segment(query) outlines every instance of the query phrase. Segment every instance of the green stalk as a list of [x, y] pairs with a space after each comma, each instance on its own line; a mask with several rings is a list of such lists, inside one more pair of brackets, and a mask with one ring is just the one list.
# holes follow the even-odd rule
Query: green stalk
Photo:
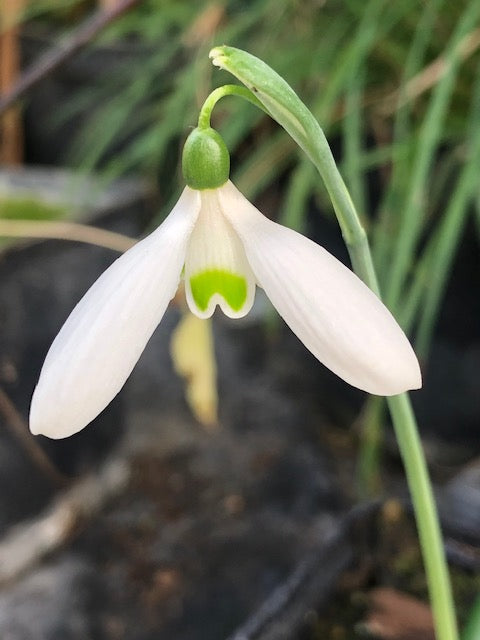
[[462, 634], [462, 640], [477, 640], [480, 636], [480, 593], [476, 599], [473, 605], [471, 610], [465, 627]]
[[241, 97], [264, 111], [266, 111], [263, 105], [255, 96], [252, 92], [244, 87], [230, 84], [231, 85], [224, 85], [212, 91], [206, 99], [200, 111], [198, 119], [198, 127], [201, 129], [206, 129], [210, 127], [211, 114], [217, 102], [225, 96], [234, 95]]
[[[408, 394], [403, 394], [386, 399], [388, 404], [406, 474], [413, 505], [427, 578], [438, 640], [457, 640], [458, 634], [454, 604], [443, 545], [438, 516], [428, 471], [415, 418]], [[325, 183], [342, 225], [342, 229], [354, 270], [366, 283], [373, 290], [378, 293], [377, 279], [367, 238], [342, 179], [330, 154], [323, 152], [315, 155], [315, 164]], [[321, 137], [317, 139], [318, 146], [328, 144]]]
[[[322, 177], [331, 199], [349, 252], [354, 270], [375, 292], [379, 292], [377, 279], [367, 238], [351, 198], [337, 167], [324, 133], [311, 113], [287, 83], [262, 61], [240, 50], [225, 46], [214, 48], [210, 54], [214, 64], [232, 73], [255, 95], [267, 111], [293, 138], [311, 159]], [[438, 517], [431, 484], [414, 414], [407, 393], [388, 398], [388, 404], [405, 469], [415, 514], [433, 611], [437, 640], [458, 640], [458, 634], [455, 610]]]
[[387, 399], [397, 440], [405, 469], [415, 515], [424, 564], [426, 572], [435, 625], [437, 640], [456, 640], [458, 636], [458, 629], [452, 592], [436, 504], [416, 421], [408, 394], [401, 394]]
[[[408, 394], [403, 394], [386, 399], [388, 404], [406, 474], [413, 505], [427, 578], [438, 640], [457, 640], [458, 632], [453, 598], [437, 511], [428, 471], [415, 418]], [[348, 193], [330, 153], [316, 153], [314, 162], [326, 185], [342, 225], [342, 229], [354, 270], [374, 291], [378, 293], [378, 285], [367, 238]], [[320, 136], [316, 141], [320, 145], [329, 144]]]
[[[393, 170], [386, 196], [380, 207], [380, 214], [376, 223], [373, 227], [373, 236], [371, 240], [374, 261], [380, 277], [380, 287], [382, 284], [382, 273], [386, 272], [394, 248], [395, 234], [389, 233], [389, 229], [394, 228], [394, 217], [405, 171], [409, 166], [408, 158], [410, 154], [405, 154], [404, 145], [393, 146], [391, 163]], [[382, 441], [382, 422], [384, 403], [377, 398], [369, 398], [366, 404], [362, 434], [358, 453], [357, 480], [361, 497], [371, 496], [378, 492], [380, 485], [380, 465]], [[444, 0], [433, 0], [425, 5], [415, 30], [414, 36], [405, 61], [403, 78], [400, 88], [400, 104], [405, 97], [407, 82], [424, 63], [424, 58], [439, 7]], [[345, 158], [348, 159], [350, 153], [350, 170], [345, 173], [346, 182], [352, 193], [354, 201], [363, 213], [365, 200], [358, 197], [359, 189], [358, 184], [361, 176], [358, 155], [351, 152], [351, 148], [356, 142], [348, 144], [349, 139], [358, 140], [360, 125], [360, 116], [354, 117], [347, 112], [345, 119]], [[393, 141], [408, 140], [411, 104], [397, 108], [393, 130]], [[352, 102], [355, 86], [359, 84], [358, 70], [354, 66], [348, 96]], [[416, 302], [420, 299], [413, 290], [410, 302]], [[402, 328], [406, 329], [398, 312], [397, 317]], [[406, 313], [413, 314], [402, 306], [402, 317]], [[353, 121], [350, 130], [346, 130], [349, 121]], [[359, 115], [360, 104], [355, 107]], [[356, 182], [351, 179], [356, 173]], [[356, 120], [356, 132], [353, 124]], [[345, 170], [349, 168], [345, 162]]]
[[357, 470], [356, 474], [357, 488], [357, 494], [360, 499], [366, 499], [379, 494], [381, 486], [380, 461], [382, 450], [383, 433], [382, 429], [385, 403], [384, 398], [377, 396], [369, 396], [361, 414], [361, 424], [360, 443], [357, 462]]

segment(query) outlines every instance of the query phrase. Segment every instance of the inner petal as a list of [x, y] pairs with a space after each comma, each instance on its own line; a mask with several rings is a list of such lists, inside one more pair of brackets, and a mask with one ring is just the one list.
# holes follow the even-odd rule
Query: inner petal
[[192, 312], [201, 318], [207, 318], [212, 315], [217, 304], [228, 317], [235, 318], [243, 317], [252, 308], [255, 292], [255, 279], [248, 263], [242, 243], [234, 230], [222, 212], [216, 190], [203, 190], [201, 194], [201, 209], [194, 229], [190, 237], [185, 264], [185, 283], [187, 302]]

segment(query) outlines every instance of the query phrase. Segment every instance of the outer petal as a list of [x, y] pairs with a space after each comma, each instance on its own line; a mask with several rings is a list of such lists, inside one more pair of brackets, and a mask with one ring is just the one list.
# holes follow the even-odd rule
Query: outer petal
[[187, 243], [200, 209], [200, 195], [187, 187], [169, 216], [159, 228], [116, 260], [93, 285], [73, 310], [51, 346], [42, 369], [39, 381], [33, 395], [30, 413], [30, 428], [33, 434], [43, 434], [52, 438], [63, 438], [78, 432], [97, 416], [121, 389], [162, 317], [169, 302], [176, 292], [184, 262]]
[[368, 287], [351, 271], [321, 247], [299, 234], [269, 220], [247, 201], [231, 183], [226, 183], [219, 194], [224, 212], [244, 243], [246, 254], [256, 278], [288, 325], [311, 352], [330, 369], [350, 384], [373, 394], [392, 395], [421, 387], [421, 375], [417, 359], [409, 342], [390, 312]]

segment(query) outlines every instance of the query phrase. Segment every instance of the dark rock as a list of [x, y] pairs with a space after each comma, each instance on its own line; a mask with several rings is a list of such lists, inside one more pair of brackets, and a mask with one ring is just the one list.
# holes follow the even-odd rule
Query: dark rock
[[0, 592], [0, 635], [3, 640], [83, 640], [95, 637], [94, 632], [95, 625], [94, 604], [98, 595], [97, 580], [91, 566], [86, 560], [72, 555], [45, 566], [23, 579], [6, 591]]
[[[452, 478], [438, 494], [440, 512], [444, 526], [458, 539], [465, 539], [480, 546], [480, 462], [476, 461]], [[480, 564], [480, 555], [476, 560]]]

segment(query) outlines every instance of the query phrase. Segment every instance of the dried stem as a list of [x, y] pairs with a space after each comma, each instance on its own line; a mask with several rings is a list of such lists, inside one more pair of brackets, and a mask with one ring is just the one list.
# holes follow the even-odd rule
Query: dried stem
[[[20, 71], [20, 59], [17, 21], [24, 7], [24, 0], [4, 0], [0, 6], [0, 96], [7, 93], [15, 83]], [[0, 123], [0, 163], [12, 165], [20, 164], [23, 156], [23, 133], [19, 108], [11, 107], [3, 116]]]
[[44, 221], [10, 220], [0, 220], [0, 237], [10, 237], [26, 239], [55, 239], [82, 242], [121, 252], [126, 251], [135, 244], [136, 240], [127, 236], [114, 232], [86, 225], [70, 222]]
[[[434, 86], [443, 78], [448, 71], [451, 63], [445, 55], [440, 55], [417, 74], [409, 80], [404, 89], [396, 90], [382, 99], [378, 105], [377, 111], [383, 115], [391, 115], [400, 107], [414, 100]], [[460, 41], [457, 46], [457, 54], [461, 60], [465, 60], [474, 54], [480, 48], [480, 27], [465, 35]]]
[[0, 415], [3, 415], [6, 427], [21, 446], [35, 466], [57, 487], [64, 486], [68, 481], [66, 477], [57, 469], [40, 446], [37, 443], [30, 433], [26, 423], [4, 390], [0, 386]]
[[79, 530], [81, 525], [97, 514], [109, 499], [121, 493], [127, 484], [130, 477], [130, 466], [124, 458], [110, 458], [97, 472], [79, 480], [58, 497], [55, 502], [41, 514], [29, 522], [20, 524], [11, 529], [10, 533], [0, 541], [0, 585], [19, 577], [45, 557], [66, 543]]
[[51, 49], [25, 72], [9, 93], [0, 98], [0, 115], [4, 112], [13, 104], [26, 94], [29, 90], [71, 58], [94, 39], [100, 32], [125, 13], [139, 4], [142, 0], [119, 0], [118, 4], [107, 10], [101, 10], [85, 20], [62, 44]]

